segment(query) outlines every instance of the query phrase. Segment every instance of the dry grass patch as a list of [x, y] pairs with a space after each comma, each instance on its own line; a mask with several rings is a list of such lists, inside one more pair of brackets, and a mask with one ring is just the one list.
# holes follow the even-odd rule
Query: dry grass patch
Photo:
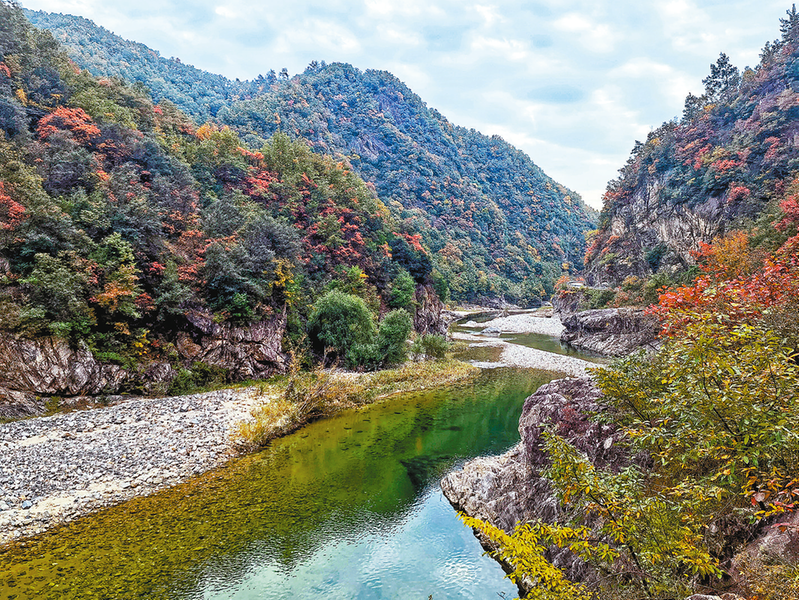
[[264, 446], [272, 439], [285, 435], [314, 419], [333, 414], [343, 409], [366, 405], [396, 394], [444, 387], [472, 380], [481, 371], [474, 366], [452, 359], [416, 363], [408, 363], [399, 368], [369, 373], [352, 373], [318, 368], [310, 372], [301, 372], [293, 366], [288, 376], [259, 384], [261, 400], [251, 411], [251, 419], [239, 423], [234, 434], [238, 445], [248, 448]]

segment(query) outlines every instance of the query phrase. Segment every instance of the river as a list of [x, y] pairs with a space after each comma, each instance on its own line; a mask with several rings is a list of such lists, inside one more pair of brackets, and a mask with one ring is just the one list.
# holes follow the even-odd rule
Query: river
[[184, 599], [340, 599], [371, 598], [424, 599], [513, 598], [517, 592], [496, 563], [485, 555], [469, 529], [463, 527], [437, 487], [443, 472], [474, 456], [499, 453], [518, 441], [518, 420], [525, 397], [556, 375], [547, 372], [513, 369], [486, 370], [474, 384], [430, 392], [410, 394], [313, 423], [300, 431], [276, 441], [262, 451], [156, 495], [131, 500], [0, 552], [0, 600], [117, 598]]

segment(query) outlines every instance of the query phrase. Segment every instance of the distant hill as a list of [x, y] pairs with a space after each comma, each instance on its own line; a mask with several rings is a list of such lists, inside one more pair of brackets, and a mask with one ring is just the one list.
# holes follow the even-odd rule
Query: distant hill
[[348, 64], [312, 63], [302, 75], [277, 77], [273, 71], [248, 82], [235, 82], [162, 57], [148, 47], [124, 40], [83, 18], [29, 11], [25, 13], [36, 26], [49, 29], [66, 47], [72, 60], [96, 75], [117, 76], [146, 85], [156, 101], [169, 100], [201, 122], [210, 119], [233, 128], [252, 149], [257, 149], [277, 130], [305, 140], [317, 151], [346, 159], [366, 181], [372, 184], [406, 234], [420, 235], [432, 254], [437, 275], [448, 282], [454, 299], [467, 300], [503, 295], [508, 299], [528, 303], [549, 293], [564, 264], [580, 269], [585, 248], [584, 231], [593, 228], [593, 214], [574, 193], [550, 178], [523, 153], [497, 136], [490, 137], [451, 124], [390, 73], [383, 71], [362, 71]]

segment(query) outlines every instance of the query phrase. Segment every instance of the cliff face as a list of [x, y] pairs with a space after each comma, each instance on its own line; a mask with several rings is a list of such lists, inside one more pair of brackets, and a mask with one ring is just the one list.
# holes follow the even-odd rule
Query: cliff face
[[175, 341], [178, 357], [171, 362], [153, 361], [136, 370], [98, 361], [84, 344], [73, 349], [66, 341], [52, 337], [33, 339], [23, 338], [7, 332], [0, 332], [0, 418], [13, 418], [44, 413], [48, 398], [56, 396], [68, 402], [135, 390], [147, 393], [163, 393], [177, 373], [175, 367], [189, 367], [196, 362], [225, 369], [230, 380], [261, 379], [283, 370], [285, 364], [281, 346], [286, 320], [285, 314], [242, 327], [214, 323], [210, 314], [198, 310], [187, 314], [189, 326], [178, 334]]
[[676, 273], [696, 263], [691, 253], [699, 248], [700, 242], [710, 243], [715, 237], [724, 234], [728, 225], [735, 217], [735, 212], [724, 197], [716, 197], [695, 205], [684, 203], [677, 204], [667, 201], [662, 178], [646, 181], [631, 193], [628, 201], [607, 207], [607, 218], [599, 236], [601, 250], [592, 255], [586, 265], [586, 277], [591, 284], [617, 286], [630, 276], [645, 278], [656, 272]]
[[416, 310], [414, 316], [414, 329], [417, 333], [424, 334], [433, 334], [446, 335], [449, 323], [448, 318], [442, 314], [444, 307], [440, 299], [431, 285], [418, 285], [416, 289], [414, 298], [416, 305]]
[[[525, 401], [519, 427], [521, 442], [501, 456], [478, 458], [467, 463], [462, 470], [450, 473], [441, 482], [442, 491], [455, 508], [475, 517], [488, 521], [510, 533], [518, 522], [541, 520], [553, 523], [563, 516], [563, 510], [548, 481], [541, 474], [548, 462], [541, 443], [541, 433], [546, 425], [555, 425], [558, 433], [582, 451], [598, 466], [625, 465], [628, 459], [616, 446], [617, 432], [613, 427], [589, 421], [586, 415], [597, 410], [601, 394], [589, 378], [557, 380], [543, 386]], [[591, 581], [597, 577], [591, 568], [570, 552], [552, 548], [552, 558], [554, 565], [565, 569], [570, 580]]]

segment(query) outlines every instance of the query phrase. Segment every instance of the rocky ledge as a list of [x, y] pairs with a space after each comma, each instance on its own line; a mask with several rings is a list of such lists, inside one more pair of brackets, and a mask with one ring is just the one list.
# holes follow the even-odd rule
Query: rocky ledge
[[561, 319], [564, 329], [560, 337], [561, 341], [579, 349], [610, 356], [623, 356], [640, 348], [652, 348], [656, 347], [659, 326], [655, 317], [645, 314], [644, 309], [636, 308], [611, 308], [605, 309], [587, 310], [569, 314], [562, 314]]
[[0, 424], [0, 546], [11, 540], [41, 532], [57, 524], [133, 497], [149, 494], [221, 465], [236, 451], [231, 429], [235, 423], [248, 418], [250, 409], [260, 398], [257, 387], [159, 399], [133, 399], [114, 406]]
[[284, 369], [284, 357], [281, 347], [286, 321], [285, 313], [244, 326], [216, 323], [209, 311], [191, 310], [186, 313], [184, 327], [176, 335], [174, 341], [177, 356], [173, 363], [155, 361], [134, 370], [98, 360], [85, 345], [71, 346], [66, 340], [50, 337], [30, 339], [5, 331], [0, 331], [0, 418], [14, 418], [45, 414], [48, 398], [57, 398], [61, 406], [92, 404], [99, 398], [134, 390], [149, 395], [163, 395], [178, 372], [175, 367], [190, 367], [198, 362], [224, 370], [231, 381], [266, 378]]
[[[614, 426], [591, 421], [587, 416], [602, 409], [601, 394], [590, 378], [556, 380], [543, 386], [525, 401], [519, 427], [521, 442], [501, 456], [477, 458], [466, 463], [461, 470], [449, 473], [441, 482], [442, 492], [457, 510], [491, 523], [510, 533], [519, 522], [533, 521], [558, 522], [567, 517], [548, 480], [540, 475], [549, 463], [540, 441], [544, 427], [549, 427], [584, 454], [598, 468], [616, 470], [634, 462], [645, 468], [648, 462], [645, 456], [630, 457], [618, 442], [621, 434]], [[763, 564], [793, 566], [799, 564], [799, 512], [779, 517], [752, 530], [734, 519], [725, 525], [725, 518], [708, 528], [708, 541], [729, 558], [725, 566], [731, 576], [725, 586], [750, 598], [747, 581], [739, 576], [743, 565]], [[550, 547], [548, 557], [554, 565], [563, 569], [569, 579], [591, 584], [599, 580], [600, 574], [568, 550]], [[733, 592], [717, 595], [694, 594], [685, 600], [743, 600]], [[478, 533], [481, 543], [489, 550], [493, 549], [491, 541]], [[522, 593], [530, 589], [530, 582], [521, 582]]]
[[[586, 454], [595, 464], [603, 466], [627, 460], [615, 444], [618, 434], [613, 427], [590, 422], [586, 416], [597, 409], [601, 394], [589, 377], [575, 379], [559, 379], [543, 386], [525, 401], [519, 427], [521, 442], [501, 456], [479, 458], [468, 462], [462, 470], [449, 473], [441, 482], [443, 493], [456, 509], [491, 523], [510, 533], [518, 522], [541, 520], [555, 523], [562, 515], [562, 509], [547, 479], [539, 475], [548, 462], [542, 447], [541, 434], [546, 425], [555, 426], [558, 433]], [[592, 581], [596, 576], [586, 564], [568, 551], [553, 549], [551, 558], [556, 566], [565, 569], [569, 578], [584, 581]], [[486, 539], [481, 538], [482, 543], [490, 547]]]

